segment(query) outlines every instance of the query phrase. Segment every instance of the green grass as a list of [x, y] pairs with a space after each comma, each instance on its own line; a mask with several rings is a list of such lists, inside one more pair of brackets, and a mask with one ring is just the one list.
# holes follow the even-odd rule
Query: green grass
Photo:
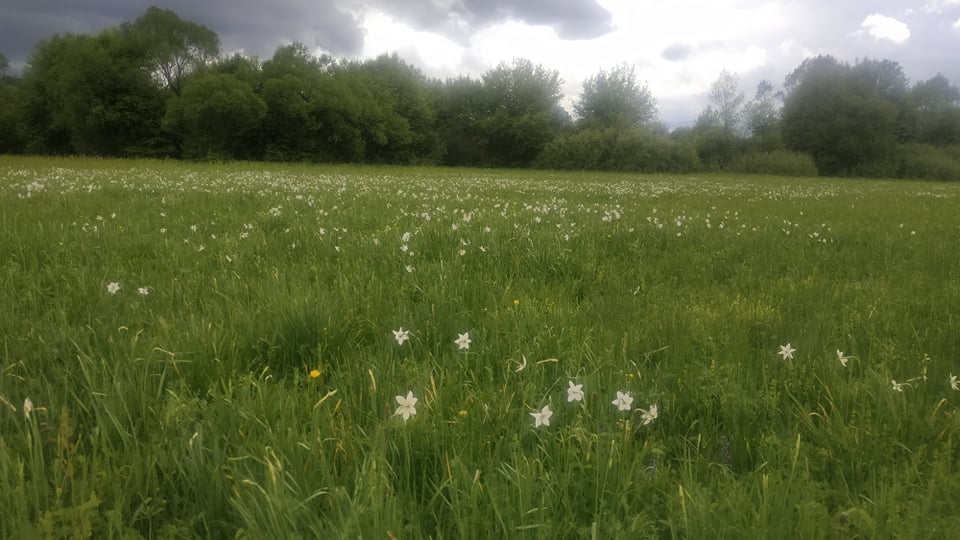
[[[960, 185], [777, 177], [601, 175], [519, 171], [328, 167], [0, 158], [0, 527], [0, 537], [320, 538], [960, 538], [959, 394], [948, 382], [960, 369]], [[416, 395], [418, 412], [407, 421], [395, 415], [395, 395]], [[619, 391], [631, 393], [634, 410], [622, 413], [611, 403]], [[568, 380], [583, 385], [585, 400], [567, 403]], [[550, 426], [534, 427], [533, 413], [550, 405]], [[644, 425], [641, 412], [654, 403], [660, 416]], [[409, 329], [412, 339], [398, 346], [391, 331]], [[787, 342], [797, 351], [789, 361], [776, 354]], [[453, 343], [465, 331], [473, 341], [467, 351]], [[854, 358], [842, 367], [836, 350]]]

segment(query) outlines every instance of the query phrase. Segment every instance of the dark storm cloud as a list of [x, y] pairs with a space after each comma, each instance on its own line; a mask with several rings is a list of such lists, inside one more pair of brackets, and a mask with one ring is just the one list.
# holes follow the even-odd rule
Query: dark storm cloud
[[422, 30], [437, 32], [462, 42], [468, 39], [472, 33], [487, 26], [511, 20], [519, 21], [532, 25], [553, 27], [562, 39], [590, 39], [604, 35], [613, 29], [612, 15], [594, 0], [377, 0], [374, 5], [394, 17]]
[[303, 42], [310, 47], [318, 47], [337, 55], [355, 55], [360, 53], [363, 43], [363, 31], [348, 2], [332, 0], [283, 0], [268, 2], [249, 0], [196, 2], [191, 0], [146, 1], [110, 0], [75, 2], [64, 0], [36, 0], [12, 5], [8, 2], [0, 2], [0, 51], [8, 57], [15, 69], [21, 67], [38, 41], [56, 34], [75, 33], [91, 34], [136, 19], [152, 5], [176, 12], [182, 19], [204, 24], [218, 34], [226, 52], [242, 49], [248, 54], [269, 57], [277, 47], [295, 40]]
[[267, 2], [256, 0], [236, 0], [229, 2], [194, 2], [190, 0], [174, 0], [165, 2], [164, 7], [175, 10], [182, 18], [206, 24], [220, 36], [225, 51], [243, 49], [246, 53], [269, 58], [277, 47], [299, 40], [311, 48], [318, 47], [336, 55], [355, 55], [360, 53], [363, 45], [363, 31], [356, 16], [334, 0], [287, 0]]

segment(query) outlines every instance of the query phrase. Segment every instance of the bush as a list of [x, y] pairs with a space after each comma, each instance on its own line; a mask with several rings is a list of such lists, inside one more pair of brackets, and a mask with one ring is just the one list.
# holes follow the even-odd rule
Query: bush
[[729, 165], [728, 170], [732, 172], [756, 174], [763, 174], [785, 176], [817, 176], [818, 172], [815, 162], [809, 154], [785, 150], [776, 150], [767, 152], [753, 152], [740, 155]]
[[898, 163], [898, 177], [907, 178], [942, 181], [960, 181], [960, 147], [937, 147], [926, 144], [905, 144], [897, 146], [896, 159]]
[[699, 169], [699, 160], [692, 147], [649, 132], [645, 130], [633, 128], [588, 128], [575, 133], [559, 137], [547, 144], [535, 162], [535, 166], [542, 168], [583, 170], [596, 170], [652, 173], [657, 172], [689, 172]]

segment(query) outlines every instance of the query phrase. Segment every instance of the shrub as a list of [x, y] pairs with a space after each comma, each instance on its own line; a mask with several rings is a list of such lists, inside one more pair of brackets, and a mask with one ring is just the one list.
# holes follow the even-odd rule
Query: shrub
[[809, 154], [785, 150], [776, 150], [767, 152], [752, 152], [743, 154], [737, 157], [727, 169], [732, 172], [786, 176], [817, 176], [818, 174], [815, 162]]
[[645, 130], [633, 128], [589, 128], [571, 134], [559, 137], [548, 143], [535, 162], [535, 166], [542, 168], [642, 172], [689, 172], [699, 169], [699, 161], [695, 151], [689, 146], [649, 132]]
[[904, 144], [898, 146], [896, 153], [896, 160], [898, 164], [898, 176], [902, 178], [909, 178], [942, 181], [960, 181], [960, 147], [937, 147], [926, 144]]

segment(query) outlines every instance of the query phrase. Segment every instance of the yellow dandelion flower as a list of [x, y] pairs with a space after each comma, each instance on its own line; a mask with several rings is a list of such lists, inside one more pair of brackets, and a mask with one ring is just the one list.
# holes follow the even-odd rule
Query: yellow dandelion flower
[[309, 372], [310, 379], [311, 378], [319, 378], [321, 374], [320, 370], [314, 369]]

